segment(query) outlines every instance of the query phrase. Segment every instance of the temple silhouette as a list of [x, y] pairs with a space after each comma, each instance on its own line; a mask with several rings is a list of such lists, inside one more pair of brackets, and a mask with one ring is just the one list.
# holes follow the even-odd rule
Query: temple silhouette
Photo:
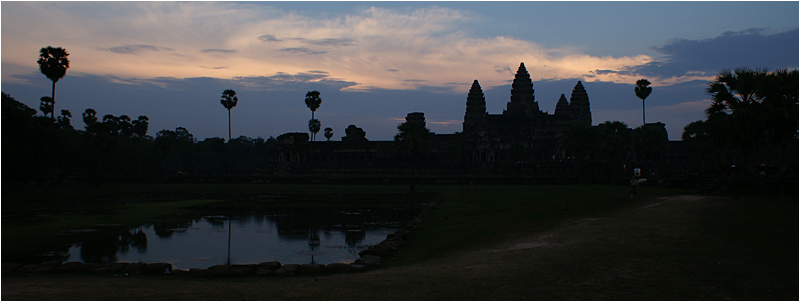
[[[472, 162], [499, 162], [511, 160], [528, 161], [555, 158], [558, 154], [558, 138], [562, 129], [572, 120], [590, 125], [592, 121], [588, 94], [580, 81], [574, 86], [569, 103], [563, 93], [560, 98], [552, 115], [541, 111], [536, 100], [532, 81], [524, 63], [521, 63], [513, 80], [510, 99], [504, 112], [498, 115], [487, 114], [486, 102], [478, 80], [474, 81], [468, 95], [462, 133], [466, 135], [472, 151]], [[527, 156], [518, 156], [519, 151], [526, 151]]]
[[[275, 154], [275, 174], [280, 175], [321, 175], [326, 176], [365, 175], [402, 175], [412, 168], [421, 175], [448, 175], [481, 174], [548, 175], [561, 174], [570, 169], [561, 162], [567, 157], [559, 142], [560, 133], [570, 122], [584, 123], [590, 126], [592, 121], [589, 97], [582, 83], [578, 81], [571, 92], [569, 101], [563, 93], [557, 103], [553, 114], [542, 111], [535, 97], [534, 84], [523, 62], [521, 63], [511, 84], [510, 98], [504, 111], [500, 114], [489, 114], [486, 109], [486, 100], [478, 80], [474, 81], [467, 95], [466, 105], [462, 132], [451, 134], [430, 133], [428, 139], [429, 147], [423, 158], [412, 163], [405, 154], [397, 152], [393, 141], [369, 141], [364, 130], [353, 125], [347, 127], [341, 141], [310, 141], [309, 133], [286, 133], [279, 136]], [[416, 121], [425, 125], [424, 112], [411, 112], [406, 117], [406, 121]]]

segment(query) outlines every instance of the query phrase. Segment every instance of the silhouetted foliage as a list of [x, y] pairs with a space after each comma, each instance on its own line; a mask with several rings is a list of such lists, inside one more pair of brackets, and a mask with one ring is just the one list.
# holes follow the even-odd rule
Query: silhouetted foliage
[[74, 129], [70, 122], [70, 120], [72, 117], [70, 111], [66, 110], [61, 110], [61, 114], [58, 118], [56, 123], [58, 124], [61, 129]]
[[332, 137], [333, 137], [333, 129], [329, 127], [326, 127], [324, 130], [324, 135], [329, 142]]
[[305, 99], [305, 103], [307, 106], [312, 112], [312, 120], [314, 117], [314, 112], [320, 107], [321, 103], [320, 92], [316, 91], [309, 91], [306, 95]]
[[238, 98], [235, 91], [230, 89], [228, 89], [223, 91], [222, 97], [220, 102], [228, 111], [229, 136], [229, 141], [231, 138], [231, 121], [230, 110], [236, 106], [238, 102]]
[[[314, 114], [316, 110], [320, 107], [322, 101], [320, 97], [320, 92], [316, 91], [309, 91], [306, 95], [305, 99], [305, 103], [307, 107], [311, 110], [312, 114], [312, 120], [315, 120]], [[314, 141], [316, 132], [312, 131], [312, 135], [311, 140]], [[309, 122], [309, 129], [311, 129], [311, 122]]]
[[668, 142], [668, 135], [664, 127], [659, 127], [661, 124], [655, 123], [657, 124], [650, 124], [639, 127], [632, 131], [632, 135], [634, 139], [633, 148], [638, 161], [653, 162], [663, 155], [667, 148]]
[[54, 102], [52, 98], [50, 97], [42, 97], [40, 100], [40, 110], [42, 111], [43, 115], [43, 116], [47, 116], [49, 113], [51, 116], [52, 117], [54, 109]]
[[211, 138], [198, 143], [187, 129], [180, 127], [174, 130], [163, 130], [158, 132], [155, 138], [147, 135], [149, 120], [144, 114], [134, 120], [126, 115], [105, 114], [100, 121], [97, 112], [90, 108], [81, 113], [85, 127], [81, 130], [74, 129], [71, 124], [72, 114], [67, 110], [61, 110], [61, 115], [55, 120], [50, 117], [38, 116], [36, 111], [3, 92], [2, 102], [3, 144], [3, 169], [4, 181], [22, 183], [34, 181], [38, 184], [62, 182], [69, 176], [98, 181], [112, 177], [165, 176], [173, 177], [186, 172], [253, 171], [267, 167], [272, 160], [272, 152], [277, 144], [275, 139], [250, 138], [243, 136], [226, 142], [220, 138]]
[[696, 173], [712, 171], [717, 171], [725, 165], [722, 162], [723, 154], [722, 149], [715, 145], [712, 141], [711, 135], [709, 131], [709, 125], [707, 121], [700, 120], [691, 123], [684, 127], [684, 131], [682, 134], [682, 140], [687, 153], [690, 156], [689, 161], [689, 173]]
[[645, 118], [645, 99], [649, 96], [652, 91], [652, 88], [648, 86], [652, 83], [645, 79], [641, 79], [636, 82], [635, 93], [638, 98], [642, 99], [643, 109], [643, 121], [642, 125], [646, 125]]
[[315, 119], [310, 119], [308, 124], [309, 130], [312, 134], [312, 138], [316, 136], [316, 132], [317, 134], [319, 132], [321, 127], [321, 123], [319, 120]]
[[428, 152], [430, 145], [428, 138], [430, 131], [424, 124], [416, 121], [408, 121], [398, 125], [398, 134], [395, 135], [394, 139], [397, 149], [403, 154], [409, 156], [412, 160], [417, 161], [426, 153]]
[[149, 120], [147, 116], [140, 116], [137, 118], [138, 119], [131, 122], [132, 129], [132, 133], [140, 137], [144, 137], [146, 136], [149, 125]]
[[68, 58], [69, 54], [66, 50], [60, 47], [55, 48], [50, 46], [41, 48], [39, 58], [37, 62], [39, 65], [41, 73], [43, 74], [52, 81], [52, 93], [51, 97], [53, 105], [53, 110], [50, 111], [52, 119], [54, 113], [55, 93], [55, 86], [57, 81], [64, 77], [69, 66], [69, 62]]
[[771, 72], [765, 69], [738, 68], [732, 71], [724, 69], [710, 84], [706, 92], [712, 96], [712, 104], [705, 110], [707, 118], [705, 125], [709, 138], [717, 145], [738, 148], [743, 152], [746, 166], [752, 171], [756, 165], [768, 163], [779, 163], [786, 168], [796, 169], [798, 138], [798, 71], [784, 69]]
[[97, 115], [96, 117], [97, 112], [93, 109], [89, 108], [88, 109], [87, 108], [83, 114], [82, 113], [83, 120], [86, 126], [85, 127], [88, 132], [88, 128], [97, 123]]
[[415, 176], [416, 172], [428, 151], [430, 147], [430, 143], [429, 139], [430, 131], [425, 125], [425, 121], [409, 120], [407, 117], [407, 121], [398, 125], [398, 134], [395, 135], [394, 140], [397, 149], [402, 156], [406, 161], [410, 161], [412, 168], [412, 174], [410, 186], [411, 192], [415, 191]]

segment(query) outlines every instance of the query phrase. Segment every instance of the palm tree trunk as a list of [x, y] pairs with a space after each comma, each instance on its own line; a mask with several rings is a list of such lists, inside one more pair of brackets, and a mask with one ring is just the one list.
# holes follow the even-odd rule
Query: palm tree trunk
[[229, 127], [229, 143], [231, 139], [231, 122], [230, 109], [228, 109]]
[[52, 81], [52, 89], [51, 98], [53, 101], [53, 107], [51, 113], [51, 118], [55, 119], [54, 118], [55, 108], [55, 93], [56, 81]]
[[642, 126], [644, 126], [646, 122], [645, 121], [645, 99], [642, 99], [643, 103], [642, 101], [643, 105], [643, 122]]
[[[315, 133], [312, 132], [311, 135], [311, 141], [313, 142], [315, 138]], [[312, 111], [312, 121], [314, 118], [314, 113], [316, 112]]]

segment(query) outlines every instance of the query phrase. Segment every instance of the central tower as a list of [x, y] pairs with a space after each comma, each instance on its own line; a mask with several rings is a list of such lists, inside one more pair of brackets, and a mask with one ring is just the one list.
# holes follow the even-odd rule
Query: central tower
[[531, 78], [523, 62], [521, 63], [516, 74], [512, 84], [510, 101], [507, 105], [507, 110], [503, 111], [505, 115], [532, 117], [536, 115], [535, 114], [540, 112], [538, 104], [535, 100], [533, 85]]

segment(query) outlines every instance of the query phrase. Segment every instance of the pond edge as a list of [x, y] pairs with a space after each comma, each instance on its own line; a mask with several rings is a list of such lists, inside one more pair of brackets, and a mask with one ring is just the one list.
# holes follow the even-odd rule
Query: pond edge
[[213, 265], [207, 268], [173, 269], [171, 263], [132, 263], [126, 262], [92, 263], [52, 261], [46, 261], [38, 264], [2, 263], [2, 273], [27, 274], [53, 274], [86, 273], [90, 274], [122, 276], [139, 275], [170, 275], [239, 277], [248, 276], [282, 276], [351, 273], [363, 271], [379, 266], [382, 260], [391, 254], [402, 246], [411, 232], [418, 228], [424, 218], [436, 204], [434, 200], [429, 202], [418, 214], [401, 229], [389, 235], [381, 242], [358, 253], [360, 257], [352, 263], [310, 264], [282, 264], [278, 262], [264, 262], [256, 264]]

